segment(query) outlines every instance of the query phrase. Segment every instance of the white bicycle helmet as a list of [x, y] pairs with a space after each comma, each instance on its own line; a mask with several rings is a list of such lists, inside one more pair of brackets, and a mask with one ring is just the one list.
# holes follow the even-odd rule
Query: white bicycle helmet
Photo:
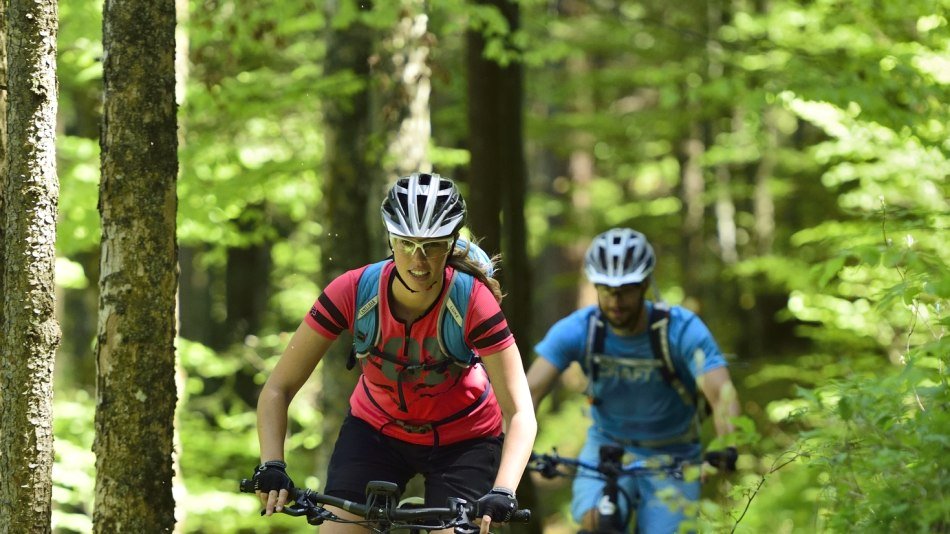
[[430, 238], [447, 237], [454, 234], [463, 226], [466, 212], [465, 204], [454, 182], [437, 174], [414, 173], [406, 177], [400, 178], [391, 188], [381, 206], [381, 213], [388, 232], [400, 236], [419, 238]]
[[642, 233], [626, 228], [615, 228], [602, 233], [595, 237], [585, 256], [585, 272], [591, 283], [617, 287], [628, 284], [640, 283], [647, 279], [653, 271], [656, 259], [652, 247]]

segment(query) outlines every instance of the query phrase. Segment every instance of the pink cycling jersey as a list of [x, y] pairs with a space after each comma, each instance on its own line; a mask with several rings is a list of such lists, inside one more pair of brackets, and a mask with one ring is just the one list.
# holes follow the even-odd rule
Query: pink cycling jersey
[[[501, 435], [502, 419], [496, 396], [491, 391], [479, 402], [489, 385], [486, 371], [481, 363], [467, 367], [456, 363], [451, 356], [443, 354], [439, 345], [437, 325], [440, 307], [447, 293], [447, 282], [442, 294], [428, 311], [409, 325], [393, 317], [389, 307], [395, 270], [391, 261], [383, 267], [380, 277], [388, 291], [381, 291], [379, 297], [380, 343], [375, 347], [395, 361], [371, 355], [361, 355], [362, 375], [350, 398], [351, 411], [353, 415], [368, 422], [384, 434], [411, 443], [429, 445], [434, 443], [447, 444], [478, 437]], [[514, 340], [500, 307], [489, 289], [477, 279], [473, 285], [464, 326], [466, 342], [478, 356], [493, 354], [513, 344]], [[335, 340], [342, 331], [353, 329], [357, 286], [364, 267], [347, 272], [332, 281], [313, 305], [306, 319], [308, 325], [323, 336]], [[418, 429], [458, 414], [474, 405], [474, 409], [455, 420], [438, 425], [436, 439], [433, 432]], [[433, 364], [437, 362], [445, 364], [424, 370], [404, 368], [412, 364]], [[444, 273], [448, 282], [456, 271], [447, 265]]]

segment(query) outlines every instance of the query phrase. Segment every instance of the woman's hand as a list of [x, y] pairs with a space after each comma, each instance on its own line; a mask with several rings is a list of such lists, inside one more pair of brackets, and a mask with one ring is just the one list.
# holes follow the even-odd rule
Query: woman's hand
[[487, 494], [476, 501], [476, 517], [480, 518], [480, 529], [481, 534], [488, 534], [491, 522], [504, 523], [510, 520], [513, 514], [518, 508], [518, 503], [516, 498], [514, 492], [506, 488], [496, 487]]
[[286, 472], [286, 463], [275, 460], [266, 462], [256, 468], [253, 476], [254, 488], [264, 508], [264, 515], [270, 516], [275, 512], [281, 512], [294, 486], [293, 482]]

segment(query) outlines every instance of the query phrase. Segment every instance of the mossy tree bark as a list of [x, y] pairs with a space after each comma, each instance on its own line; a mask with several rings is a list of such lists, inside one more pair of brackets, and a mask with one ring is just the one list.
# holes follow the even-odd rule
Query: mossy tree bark
[[0, 210], [3, 239], [0, 243], [0, 296], [0, 453], [0, 532], [42, 533], [51, 531], [51, 511], [53, 448], [52, 415], [52, 381], [55, 353], [60, 341], [60, 328], [54, 316], [55, 300], [54, 288], [56, 222], [59, 192], [55, 160], [55, 130], [57, 106], [56, 72], [57, 2], [53, 0], [10, 0], [2, 17], [8, 32], [6, 43], [8, 106], [6, 120], [9, 148], [0, 187]]
[[94, 450], [97, 468], [94, 532], [172, 532], [175, 522], [172, 488], [173, 421], [177, 396], [175, 381], [176, 294], [178, 278], [176, 231], [177, 132], [175, 93], [175, 0], [106, 1], [103, 14], [104, 76], [104, 112], [100, 143], [102, 176], [99, 205], [102, 231], [97, 352], [98, 385]]

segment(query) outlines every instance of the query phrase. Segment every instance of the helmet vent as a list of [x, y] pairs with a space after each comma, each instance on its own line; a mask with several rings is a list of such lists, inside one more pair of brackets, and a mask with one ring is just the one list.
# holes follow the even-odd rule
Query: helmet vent
[[465, 204], [453, 182], [436, 174], [418, 173], [399, 179], [392, 187], [381, 207], [381, 213], [388, 232], [409, 237], [424, 238], [444, 237], [454, 234], [464, 224], [465, 214]]
[[622, 285], [640, 283], [648, 279], [654, 269], [655, 259], [653, 249], [643, 234], [628, 228], [614, 228], [596, 236], [588, 250], [585, 259], [585, 272], [592, 283], [618, 287]]
[[624, 257], [623, 264], [623, 268], [622, 266], [623, 271], [627, 271], [632, 268], [633, 262], [633, 257], [634, 251], [632, 248], [628, 248]]

